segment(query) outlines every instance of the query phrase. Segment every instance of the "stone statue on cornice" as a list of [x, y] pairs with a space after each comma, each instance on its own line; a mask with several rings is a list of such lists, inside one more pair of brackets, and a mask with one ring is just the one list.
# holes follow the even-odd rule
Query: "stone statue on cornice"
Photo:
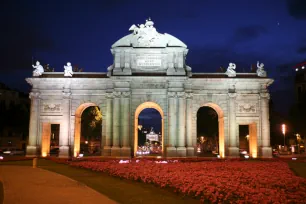
[[257, 71], [256, 72], [259, 77], [266, 77], [267, 75], [266, 71], [264, 69], [264, 64], [262, 63], [259, 64], [259, 60], [257, 63]]
[[236, 70], [235, 72], [236, 67], [236, 64], [234, 63], [229, 63], [229, 65], [226, 72], [224, 73], [227, 75], [229, 76], [227, 77], [235, 77], [236, 75]]
[[32, 65], [33, 69], [34, 67], [33, 76], [41, 76], [44, 71], [44, 69], [42, 65], [41, 66], [39, 60], [38, 62], [37, 60], [36, 65]]

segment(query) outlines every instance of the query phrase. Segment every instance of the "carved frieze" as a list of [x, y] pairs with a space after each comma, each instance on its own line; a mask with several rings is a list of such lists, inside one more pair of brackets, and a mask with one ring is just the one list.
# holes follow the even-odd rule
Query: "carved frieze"
[[43, 104], [43, 111], [46, 112], [60, 112], [61, 110], [61, 104], [57, 104], [52, 103], [48, 104]]
[[248, 103], [238, 103], [238, 105], [237, 112], [240, 113], [256, 113], [257, 109], [256, 111], [256, 104]]

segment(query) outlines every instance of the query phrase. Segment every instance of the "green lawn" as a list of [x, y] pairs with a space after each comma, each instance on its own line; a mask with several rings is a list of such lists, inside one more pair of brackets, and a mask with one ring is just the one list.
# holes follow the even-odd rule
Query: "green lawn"
[[2, 182], [0, 180], [0, 204], [2, 204], [4, 200], [4, 191]]
[[[41, 168], [61, 174], [71, 178], [75, 180], [85, 184], [95, 190], [120, 203], [132, 204], [143, 203], [149, 204], [154, 203], [166, 203], [168, 204], [173, 203], [177, 204], [192, 203], [199, 203], [199, 200], [194, 199], [177, 194], [173, 192], [169, 189], [162, 189], [153, 185], [112, 177], [106, 174], [102, 173], [95, 172], [88, 170], [71, 167], [67, 165], [59, 164], [51, 161], [40, 159], [38, 162], [38, 166]], [[16, 161], [12, 162], [4, 162], [1, 164], [10, 165], [32, 165], [31, 161]]]
[[288, 164], [290, 168], [296, 175], [301, 177], [306, 178], [306, 163], [304, 162], [305, 163], [299, 162], [294, 162], [290, 161], [289, 163], [288, 161]]

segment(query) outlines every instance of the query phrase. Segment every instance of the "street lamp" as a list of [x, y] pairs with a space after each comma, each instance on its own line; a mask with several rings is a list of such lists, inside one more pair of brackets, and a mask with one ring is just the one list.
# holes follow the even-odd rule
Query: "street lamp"
[[286, 125], [284, 124], [282, 124], [282, 132], [284, 136], [284, 149], [285, 147], [285, 139], [286, 129]]

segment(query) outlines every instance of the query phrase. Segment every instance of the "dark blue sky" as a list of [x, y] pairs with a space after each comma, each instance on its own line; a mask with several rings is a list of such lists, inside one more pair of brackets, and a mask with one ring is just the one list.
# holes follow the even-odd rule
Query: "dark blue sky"
[[[256, 64], [257, 60], [264, 63], [269, 76], [275, 79], [275, 83], [271, 87], [272, 97], [279, 111], [293, 103], [293, 79], [294, 73], [292, 65], [306, 60], [306, 1], [300, 0], [259, 0], [255, 1], [247, 0], [188, 0], [163, 1], [157, 0], [152, 1], [140, 0], [126, 1], [114, 0], [60, 1], [56, 0], [48, 1], [35, 1], [31, 0], [23, 1], [12, 1], [1, 4], [0, 12], [1, 26], [1, 60], [0, 81], [4, 82], [11, 87], [27, 91], [24, 78], [32, 75], [32, 56], [45, 64], [49, 64], [57, 71], [62, 71], [65, 63], [69, 61], [82, 67], [88, 72], [105, 72], [108, 66], [112, 64], [111, 45], [116, 41], [129, 33], [128, 29], [131, 25], [144, 23], [146, 18], [151, 17], [160, 33], [169, 33], [183, 41], [190, 50], [187, 56], [187, 63], [193, 68], [193, 72], [214, 72], [221, 66], [226, 67], [230, 61], [237, 63], [237, 72], [248, 72], [252, 63]], [[287, 100], [282, 99], [285, 94]]]

